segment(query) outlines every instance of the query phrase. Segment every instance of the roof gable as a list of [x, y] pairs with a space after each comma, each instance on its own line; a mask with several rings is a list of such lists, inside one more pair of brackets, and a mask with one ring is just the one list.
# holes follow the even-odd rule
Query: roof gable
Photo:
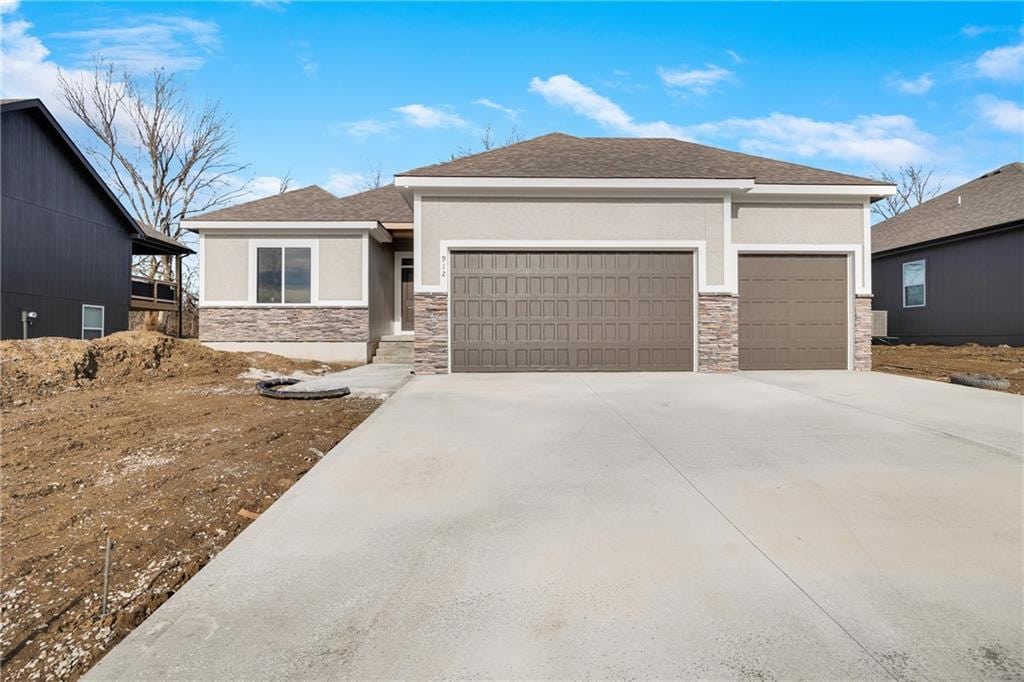
[[307, 187], [236, 205], [191, 218], [192, 221], [259, 222], [291, 221], [298, 222], [348, 222], [352, 221], [399, 222], [412, 222], [412, 211], [407, 202], [393, 185], [366, 191], [340, 199], [317, 185]]
[[880, 181], [716, 148], [669, 138], [582, 138], [559, 133], [550, 134], [481, 153], [400, 173], [405, 176], [463, 177], [586, 178], [752, 179], [761, 184], [886, 185]]
[[123, 219], [124, 227], [138, 239], [147, 239], [146, 233], [111, 190], [92, 165], [63, 129], [40, 99], [2, 99], [0, 103], [0, 109], [3, 113], [30, 110], [36, 114], [35, 119], [48, 129], [85, 173], [97, 190], [97, 195], [111, 207], [117, 216]]
[[1024, 219], [1024, 163], [1014, 162], [948, 191], [896, 216], [875, 225], [872, 230], [872, 252], [876, 253], [971, 232]]

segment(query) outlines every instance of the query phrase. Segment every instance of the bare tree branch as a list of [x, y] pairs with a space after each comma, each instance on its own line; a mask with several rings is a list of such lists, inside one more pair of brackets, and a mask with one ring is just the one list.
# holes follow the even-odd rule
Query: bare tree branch
[[281, 179], [279, 183], [278, 194], [282, 194], [287, 192], [290, 188], [293, 181], [291, 174], [289, 169]]
[[[521, 134], [517, 126], [513, 125], [508, 135], [502, 143], [496, 141], [491, 123], [487, 123], [479, 134], [478, 141], [481, 147], [480, 152], [486, 152], [520, 142], [522, 138]], [[477, 153], [472, 145], [461, 146], [460, 144], [449, 156], [448, 160], [454, 160]]]
[[941, 181], [933, 181], [935, 167], [928, 169], [910, 164], [902, 165], [894, 172], [879, 168], [879, 172], [883, 180], [888, 183], [896, 186], [896, 194], [885, 198], [872, 204], [872, 212], [883, 219], [891, 218], [932, 198], [941, 192]]
[[375, 165], [369, 162], [369, 172], [363, 184], [364, 189], [369, 190], [377, 189], [383, 186], [383, 172], [381, 163], [379, 162]]

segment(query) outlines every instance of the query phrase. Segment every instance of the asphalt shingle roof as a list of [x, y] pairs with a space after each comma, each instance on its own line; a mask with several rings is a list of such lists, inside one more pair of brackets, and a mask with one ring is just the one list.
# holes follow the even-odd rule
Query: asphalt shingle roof
[[552, 133], [512, 145], [446, 162], [414, 169], [397, 175], [414, 176], [550, 178], [554, 177], [601, 178], [753, 179], [760, 184], [789, 184], [884, 185], [881, 181], [764, 158], [668, 138], [582, 138], [559, 133]]
[[1013, 162], [931, 199], [901, 214], [875, 225], [872, 231], [872, 252], [876, 253], [952, 236], [1024, 219], [1024, 163]]
[[191, 220], [237, 222], [288, 221], [309, 222], [370, 221], [393, 222], [413, 222], [412, 210], [395, 187], [391, 185], [341, 198], [337, 197], [320, 187], [314, 185], [218, 210], [191, 218]]

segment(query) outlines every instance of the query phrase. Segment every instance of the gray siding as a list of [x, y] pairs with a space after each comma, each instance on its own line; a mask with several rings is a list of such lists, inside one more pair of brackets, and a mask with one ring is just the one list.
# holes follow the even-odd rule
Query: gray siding
[[[1013, 229], [993, 232], [923, 248], [911, 249], [873, 259], [873, 309], [888, 311], [888, 333], [906, 343], [951, 345], [972, 342], [988, 345], [1006, 344], [1024, 347], [1024, 227], [1018, 226]], [[902, 306], [902, 263], [922, 259], [926, 260], [926, 307], [906, 309]]]
[[3, 113], [0, 155], [2, 182], [2, 200], [0, 208], [0, 295], [0, 338], [21, 338], [21, 310], [35, 310], [39, 316], [29, 331], [32, 337], [59, 336], [80, 337], [81, 304], [104, 305], [106, 333], [127, 329], [130, 294], [131, 247], [129, 227], [47, 123], [33, 110], [20, 110]]

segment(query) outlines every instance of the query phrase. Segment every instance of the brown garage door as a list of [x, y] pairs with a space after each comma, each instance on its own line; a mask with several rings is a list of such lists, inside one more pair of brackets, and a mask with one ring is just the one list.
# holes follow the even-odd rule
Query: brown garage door
[[739, 369], [847, 369], [848, 304], [847, 259], [842, 255], [740, 255], [739, 262]]
[[458, 252], [451, 255], [451, 300], [452, 370], [477, 372], [635, 370], [691, 370], [693, 362], [693, 255], [687, 252]]

